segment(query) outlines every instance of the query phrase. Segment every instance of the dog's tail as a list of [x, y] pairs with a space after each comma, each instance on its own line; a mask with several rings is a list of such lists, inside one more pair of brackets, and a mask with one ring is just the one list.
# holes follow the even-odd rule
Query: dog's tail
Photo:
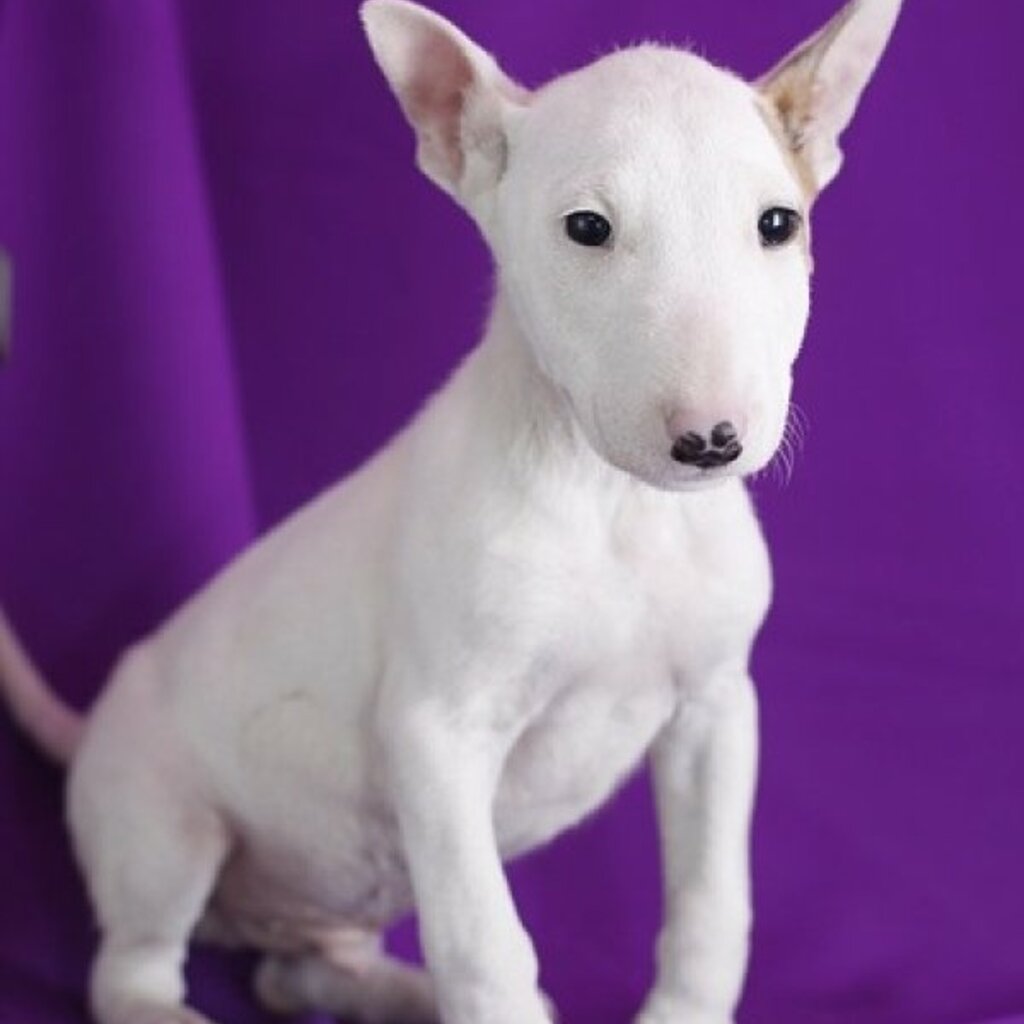
[[0, 609], [0, 693], [7, 702], [14, 718], [47, 755], [62, 764], [69, 763], [76, 749], [83, 729], [83, 718], [55, 695], [20, 643], [2, 609]]

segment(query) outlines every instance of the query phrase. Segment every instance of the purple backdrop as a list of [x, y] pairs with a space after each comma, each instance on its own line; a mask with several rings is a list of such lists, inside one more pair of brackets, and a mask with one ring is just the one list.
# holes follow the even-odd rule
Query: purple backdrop
[[[15, 354], [0, 376], [0, 596], [60, 691], [84, 706], [120, 648], [145, 631], [260, 531], [365, 457], [403, 422], [478, 335], [491, 275], [484, 248], [463, 216], [412, 169], [410, 136], [360, 37], [353, 0], [0, 0], [0, 238], [16, 263]], [[1021, 539], [1024, 352], [1020, 278], [1024, 8], [1019, 0], [910, 0], [893, 44], [847, 138], [848, 166], [817, 208], [815, 310], [796, 389], [812, 428], [790, 485], [755, 488], [777, 567], [777, 601], [755, 657], [763, 708], [763, 772], [754, 838], [758, 919], [742, 1024], [934, 1024], [1024, 1020], [1024, 552]], [[659, 901], [654, 830], [645, 779], [637, 778], [603, 814], [512, 871], [518, 898], [567, 1024], [626, 1022], [648, 982]], [[84, 1021], [82, 990], [94, 933], [61, 825], [61, 775], [0, 719], [0, 1021], [61, 1024]], [[696, 40], [710, 57], [753, 76], [832, 13], [834, 0], [518, 0], [501, 4], [437, 3], [530, 85], [630, 39]], [[191, 965], [198, 1005], [227, 1022], [266, 1020], [249, 1000], [247, 958], [202, 951]]]

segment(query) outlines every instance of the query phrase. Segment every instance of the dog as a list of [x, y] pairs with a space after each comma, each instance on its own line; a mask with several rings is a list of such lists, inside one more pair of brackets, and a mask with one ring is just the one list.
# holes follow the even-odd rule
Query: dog
[[[748, 837], [756, 767], [756, 701], [747, 661], [770, 599], [770, 561], [742, 479], [769, 464], [785, 433], [793, 367], [809, 317], [810, 207], [841, 166], [839, 139], [892, 33], [901, 0], [854, 0], [760, 80], [750, 84], [684, 50], [646, 44], [618, 51], [529, 92], [450, 22], [406, 0], [367, 0], [360, 11], [372, 51], [416, 135], [418, 166], [472, 216], [493, 252], [499, 280], [485, 336], [418, 416], [372, 459], [253, 545], [152, 635], [126, 652], [85, 720], [50, 692], [6, 621], [0, 622], [0, 676], [14, 715], [48, 752], [69, 765], [67, 820], [103, 937], [90, 977], [91, 1007], [100, 1024], [200, 1024], [185, 1002], [182, 965], [191, 936], [261, 948], [255, 990], [276, 1011], [322, 1009], [369, 1023], [545, 1024], [553, 1011], [538, 987], [536, 957], [510, 896], [502, 862], [549, 840], [600, 806], [645, 755], [650, 753], [663, 854], [665, 919], [656, 944], [657, 977], [637, 1024], [728, 1024], [744, 982], [751, 920]], [[414, 907], [429, 971], [396, 961], [382, 950], [381, 930]]]

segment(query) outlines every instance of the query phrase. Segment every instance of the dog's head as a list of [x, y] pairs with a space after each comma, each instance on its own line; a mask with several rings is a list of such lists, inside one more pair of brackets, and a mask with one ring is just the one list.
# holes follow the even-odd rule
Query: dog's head
[[751, 85], [684, 50], [648, 45], [621, 50], [530, 93], [510, 80], [489, 56], [449, 22], [405, 0], [368, 0], [361, 9], [372, 49], [418, 137], [418, 165], [474, 217], [495, 253], [503, 293], [540, 367], [564, 396], [593, 448], [607, 461], [658, 487], [680, 489], [755, 470], [767, 464], [782, 438], [790, 401], [791, 368], [801, 344], [809, 309], [810, 207], [842, 163], [838, 141], [891, 33], [901, 0], [856, 0], [764, 77]]

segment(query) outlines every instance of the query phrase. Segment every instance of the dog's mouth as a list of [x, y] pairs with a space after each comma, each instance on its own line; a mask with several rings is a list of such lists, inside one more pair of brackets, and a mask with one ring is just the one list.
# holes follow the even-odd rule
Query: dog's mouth
[[714, 471], [732, 463], [735, 459], [716, 453], [709, 453], [694, 462], [694, 466], [701, 471], [701, 475], [712, 476], [723, 475]]
[[666, 482], [665, 488], [671, 490], [691, 491], [709, 489], [717, 486], [729, 480], [744, 475], [738, 470], [729, 468], [729, 464], [720, 463], [716, 465], [687, 467], [676, 467], [671, 479]]

